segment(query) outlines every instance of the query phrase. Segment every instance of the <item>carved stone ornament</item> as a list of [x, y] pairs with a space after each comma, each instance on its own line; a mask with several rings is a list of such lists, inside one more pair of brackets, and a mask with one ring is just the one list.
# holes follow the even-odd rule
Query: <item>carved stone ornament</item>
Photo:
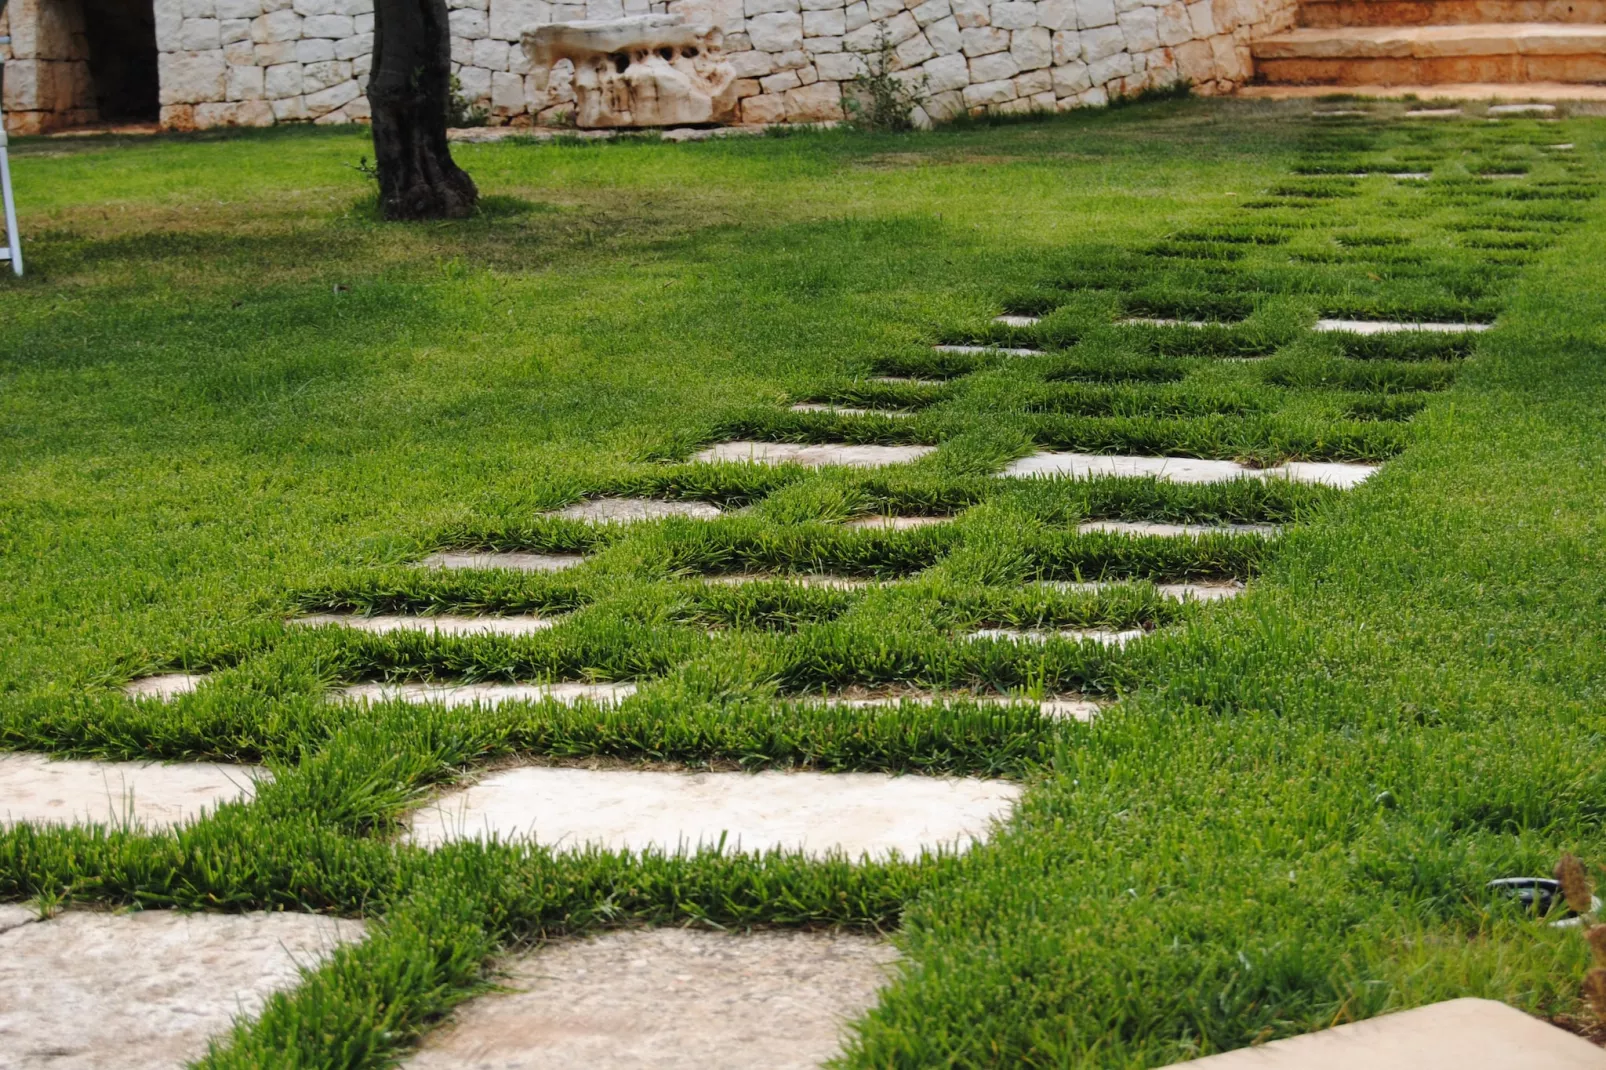
[[544, 89], [553, 65], [565, 58], [574, 62], [575, 122], [581, 128], [640, 127], [725, 123], [733, 122], [737, 103], [734, 72], [722, 53], [722, 32], [714, 26], [686, 24], [680, 15], [649, 15], [622, 19], [549, 24], [522, 34], [522, 46], [530, 59], [538, 88]]

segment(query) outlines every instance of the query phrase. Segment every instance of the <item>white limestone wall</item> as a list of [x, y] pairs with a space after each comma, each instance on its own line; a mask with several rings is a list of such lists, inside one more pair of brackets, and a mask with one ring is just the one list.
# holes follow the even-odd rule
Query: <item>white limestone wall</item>
[[[807, 122], [840, 118], [842, 86], [863, 70], [883, 34], [893, 45], [904, 77], [922, 79], [932, 118], [971, 113], [1069, 109], [1187, 80], [1201, 93], [1227, 92], [1250, 77], [1249, 39], [1292, 25], [1295, 0], [644, 0], [584, 0], [578, 4], [539, 0], [450, 0], [453, 64], [466, 98], [486, 110], [493, 124], [561, 123], [574, 98], [562, 66], [545, 89], [538, 89], [517, 39], [523, 31], [548, 22], [612, 18], [667, 11], [720, 25], [726, 32], [726, 51], [740, 78], [743, 122]], [[348, 122], [367, 119], [366, 82], [373, 44], [371, 0], [155, 0], [164, 124], [173, 128], [268, 124], [287, 121]]]

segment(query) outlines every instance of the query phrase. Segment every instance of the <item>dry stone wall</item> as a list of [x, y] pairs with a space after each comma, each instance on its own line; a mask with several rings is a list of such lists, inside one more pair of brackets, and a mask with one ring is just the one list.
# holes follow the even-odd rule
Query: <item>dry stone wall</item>
[[[739, 119], [750, 124], [840, 119], [843, 84], [864, 72], [883, 38], [893, 46], [899, 70], [922, 86], [931, 119], [964, 113], [1064, 110], [1187, 80], [1201, 93], [1226, 92], [1251, 75], [1250, 38], [1292, 25], [1294, 0], [674, 0], [591, 0], [569, 4], [537, 0], [449, 0], [453, 63], [465, 98], [499, 124], [561, 123], [574, 107], [572, 79], [562, 65], [543, 86], [517, 42], [522, 32], [552, 22], [671, 12], [724, 28], [725, 50], [738, 75]], [[366, 83], [373, 42], [372, 0], [156, 0], [163, 124], [175, 128], [301, 121], [336, 123], [367, 119]]]

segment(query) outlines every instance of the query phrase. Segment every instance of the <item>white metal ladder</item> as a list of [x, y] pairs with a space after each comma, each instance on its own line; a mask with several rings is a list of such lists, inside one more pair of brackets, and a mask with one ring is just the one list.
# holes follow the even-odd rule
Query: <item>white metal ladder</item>
[[[5, 133], [3, 111], [0, 111], [0, 197], [3, 201], [6, 243], [0, 250], [0, 259], [9, 260], [16, 277], [23, 274], [23, 259], [9, 164], [7, 137]], [[8, 36], [0, 36], [0, 44], [10, 44], [12, 39]], [[0, 83], [3, 83], [3, 63], [0, 63]], [[0, 12], [5, 8], [4, 0], [0, 0]]]

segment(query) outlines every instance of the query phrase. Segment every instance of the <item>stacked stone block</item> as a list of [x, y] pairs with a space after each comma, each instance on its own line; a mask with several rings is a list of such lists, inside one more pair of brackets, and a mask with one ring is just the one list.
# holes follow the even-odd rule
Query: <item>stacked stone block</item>
[[88, 64], [88, 46], [82, 9], [41, 0], [13, 0], [0, 18], [0, 36], [11, 36], [11, 45], [0, 46], [0, 58], [4, 63], [4, 105], [7, 131], [18, 134], [35, 134], [60, 126], [93, 122], [99, 116]]

